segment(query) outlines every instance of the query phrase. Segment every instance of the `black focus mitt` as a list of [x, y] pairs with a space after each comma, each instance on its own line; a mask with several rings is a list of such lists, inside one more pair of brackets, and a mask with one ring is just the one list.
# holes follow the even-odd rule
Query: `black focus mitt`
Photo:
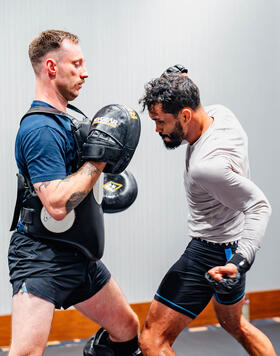
[[138, 193], [137, 183], [133, 175], [129, 171], [125, 171], [118, 175], [106, 173], [104, 175], [103, 193], [102, 208], [105, 213], [115, 213], [120, 212], [125, 210], [132, 205], [136, 198]]
[[108, 173], [118, 174], [125, 170], [131, 159], [139, 142], [141, 128], [140, 117], [134, 110], [124, 105], [112, 104], [105, 107], [98, 111], [92, 120], [90, 130], [83, 146], [82, 159], [86, 161], [89, 160], [107, 162], [103, 172]]

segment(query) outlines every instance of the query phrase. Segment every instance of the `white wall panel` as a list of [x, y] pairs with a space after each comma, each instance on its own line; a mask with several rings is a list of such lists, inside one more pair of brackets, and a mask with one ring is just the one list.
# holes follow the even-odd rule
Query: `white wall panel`
[[[0, 242], [1, 257], [0, 262], [0, 314], [9, 313], [11, 288], [8, 281], [7, 252], [10, 235], [9, 230], [15, 198], [16, 168], [13, 157], [14, 141], [20, 117], [25, 112], [32, 100], [34, 92], [34, 80], [27, 53], [29, 42], [42, 30], [56, 28], [79, 34], [86, 61], [89, 77], [75, 104], [91, 116], [103, 105], [111, 103], [126, 103], [140, 112], [138, 100], [143, 93], [143, 84], [150, 79], [159, 75], [169, 65], [181, 63], [189, 67], [191, 76], [201, 89], [202, 103], [221, 103], [229, 106], [237, 115], [248, 133], [253, 178], [265, 192], [272, 204], [273, 214], [262, 249], [259, 253], [254, 267], [248, 276], [248, 290], [276, 289], [280, 287], [279, 275], [276, 265], [280, 243], [278, 236], [279, 186], [279, 172], [277, 154], [279, 150], [279, 124], [277, 99], [279, 95], [279, 5], [277, 0], [195, 0], [84, 0], [79, 2], [72, 0], [47, 1], [27, 0], [0, 0], [0, 28], [2, 36], [2, 46], [0, 54], [1, 78], [0, 163], [1, 167]], [[145, 112], [142, 116], [142, 133], [139, 147], [129, 168], [134, 174], [139, 184], [139, 195], [134, 205], [128, 210], [120, 214], [106, 215], [106, 249], [104, 259], [127, 296], [130, 302], [151, 300], [157, 286], [166, 270], [182, 252], [188, 240], [186, 221], [187, 211], [183, 186], [184, 147], [171, 152], [166, 151], [159, 137], [154, 132], [153, 124]]]

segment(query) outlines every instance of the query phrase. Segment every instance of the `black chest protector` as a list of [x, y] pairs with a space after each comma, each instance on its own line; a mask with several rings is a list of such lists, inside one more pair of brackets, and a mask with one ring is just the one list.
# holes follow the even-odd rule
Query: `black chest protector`
[[[58, 221], [52, 218], [42, 204], [30, 182], [29, 177], [25, 177], [21, 174], [17, 174], [18, 180], [18, 187], [17, 198], [12, 225], [11, 224], [10, 232], [16, 229], [19, 217], [24, 225], [24, 233], [29, 236], [40, 239], [58, 241], [78, 248], [86, 257], [92, 260], [98, 260], [103, 256], [104, 248], [104, 224], [103, 211], [101, 205], [103, 197], [103, 173], [99, 178], [92, 189], [88, 194], [85, 199], [62, 220]], [[76, 172], [83, 163], [81, 159], [82, 146], [87, 135], [90, 125], [90, 121], [85, 117], [80, 121], [68, 114], [49, 107], [36, 106], [31, 108], [23, 117], [21, 121], [27, 116], [34, 114], [46, 114], [50, 116], [61, 125], [55, 115], [66, 117], [71, 120], [71, 127], [77, 150]], [[81, 111], [68, 103], [67, 107], [83, 115]]]

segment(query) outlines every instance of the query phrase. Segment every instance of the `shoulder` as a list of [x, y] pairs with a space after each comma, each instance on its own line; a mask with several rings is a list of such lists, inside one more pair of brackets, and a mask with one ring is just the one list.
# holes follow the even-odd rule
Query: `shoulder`
[[223, 105], [219, 104], [215, 104], [215, 105], [206, 106], [205, 109], [209, 116], [213, 116], [214, 118], [215, 126], [219, 127], [219, 128], [223, 127], [229, 129], [234, 129], [243, 130], [240, 122], [234, 113], [230, 109]]
[[231, 113], [233, 116], [233, 112], [230, 109], [225, 106], [221, 104], [213, 104], [211, 105], [205, 106], [205, 110], [208, 114], [212, 114], [220, 112], [221, 113]]
[[22, 130], [26, 130], [39, 128], [44, 127], [51, 127], [57, 129], [58, 129], [63, 125], [59, 123], [60, 119], [55, 119], [54, 116], [41, 113], [37, 113], [35, 114], [31, 114], [26, 116], [22, 121], [20, 127]]
[[241, 146], [247, 148], [248, 140], [247, 135], [240, 122], [232, 111], [226, 107], [222, 105], [212, 105], [204, 108], [208, 114], [214, 118], [213, 128], [211, 137], [217, 146], [224, 147], [226, 150], [239, 151]]
[[230, 160], [225, 156], [221, 154], [209, 159], [209, 158], [201, 161], [197, 164], [193, 165], [190, 172], [193, 179], [198, 183], [202, 184], [206, 182], [210, 182], [218, 184], [225, 179], [232, 170]]
[[39, 131], [43, 131], [47, 133], [49, 131], [58, 135], [65, 137], [66, 135], [66, 130], [71, 130], [71, 126], [62, 118], [57, 117], [57, 119], [54, 118], [54, 116], [43, 114], [37, 113], [39, 114], [34, 114], [26, 116], [23, 120], [20, 126], [18, 133], [18, 138], [24, 138], [31, 135], [36, 135]]
[[65, 147], [67, 143], [68, 139], [67, 134], [64, 128], [50, 116], [42, 114], [33, 114], [27, 116], [22, 122], [19, 129], [16, 139], [16, 146], [20, 147], [24, 150], [35, 150], [42, 149], [43, 145], [47, 149], [53, 146]]
[[37, 112], [29, 113], [29, 111], [24, 115], [21, 121], [21, 126], [27, 129], [31, 127], [38, 128], [47, 126], [52, 128], [59, 129], [63, 127], [67, 128], [71, 128], [70, 119], [57, 115], [46, 113], [41, 111], [47, 109], [56, 110], [55, 108], [46, 102], [38, 100], [34, 100], [31, 105], [30, 109], [33, 110], [35, 109], [40, 111]]

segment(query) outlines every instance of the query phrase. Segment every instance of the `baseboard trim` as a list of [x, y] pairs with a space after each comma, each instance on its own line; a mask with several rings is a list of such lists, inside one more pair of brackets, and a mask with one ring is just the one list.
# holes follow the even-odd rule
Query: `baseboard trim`
[[[74, 309], [69, 310], [55, 311], [49, 341], [81, 339], [89, 337], [98, 330], [99, 325], [91, 321]], [[250, 320], [271, 318], [280, 316], [280, 289], [278, 290], [268, 290], [248, 293], [247, 295], [250, 301]], [[218, 322], [211, 302], [205, 309], [190, 325], [190, 327], [195, 327], [219, 323]], [[11, 315], [2, 315], [0, 318], [0, 347], [9, 345], [11, 336]], [[135, 311], [139, 318], [141, 327], [143, 324], [150, 306], [150, 302], [148, 302], [131, 304], [132, 309]]]

